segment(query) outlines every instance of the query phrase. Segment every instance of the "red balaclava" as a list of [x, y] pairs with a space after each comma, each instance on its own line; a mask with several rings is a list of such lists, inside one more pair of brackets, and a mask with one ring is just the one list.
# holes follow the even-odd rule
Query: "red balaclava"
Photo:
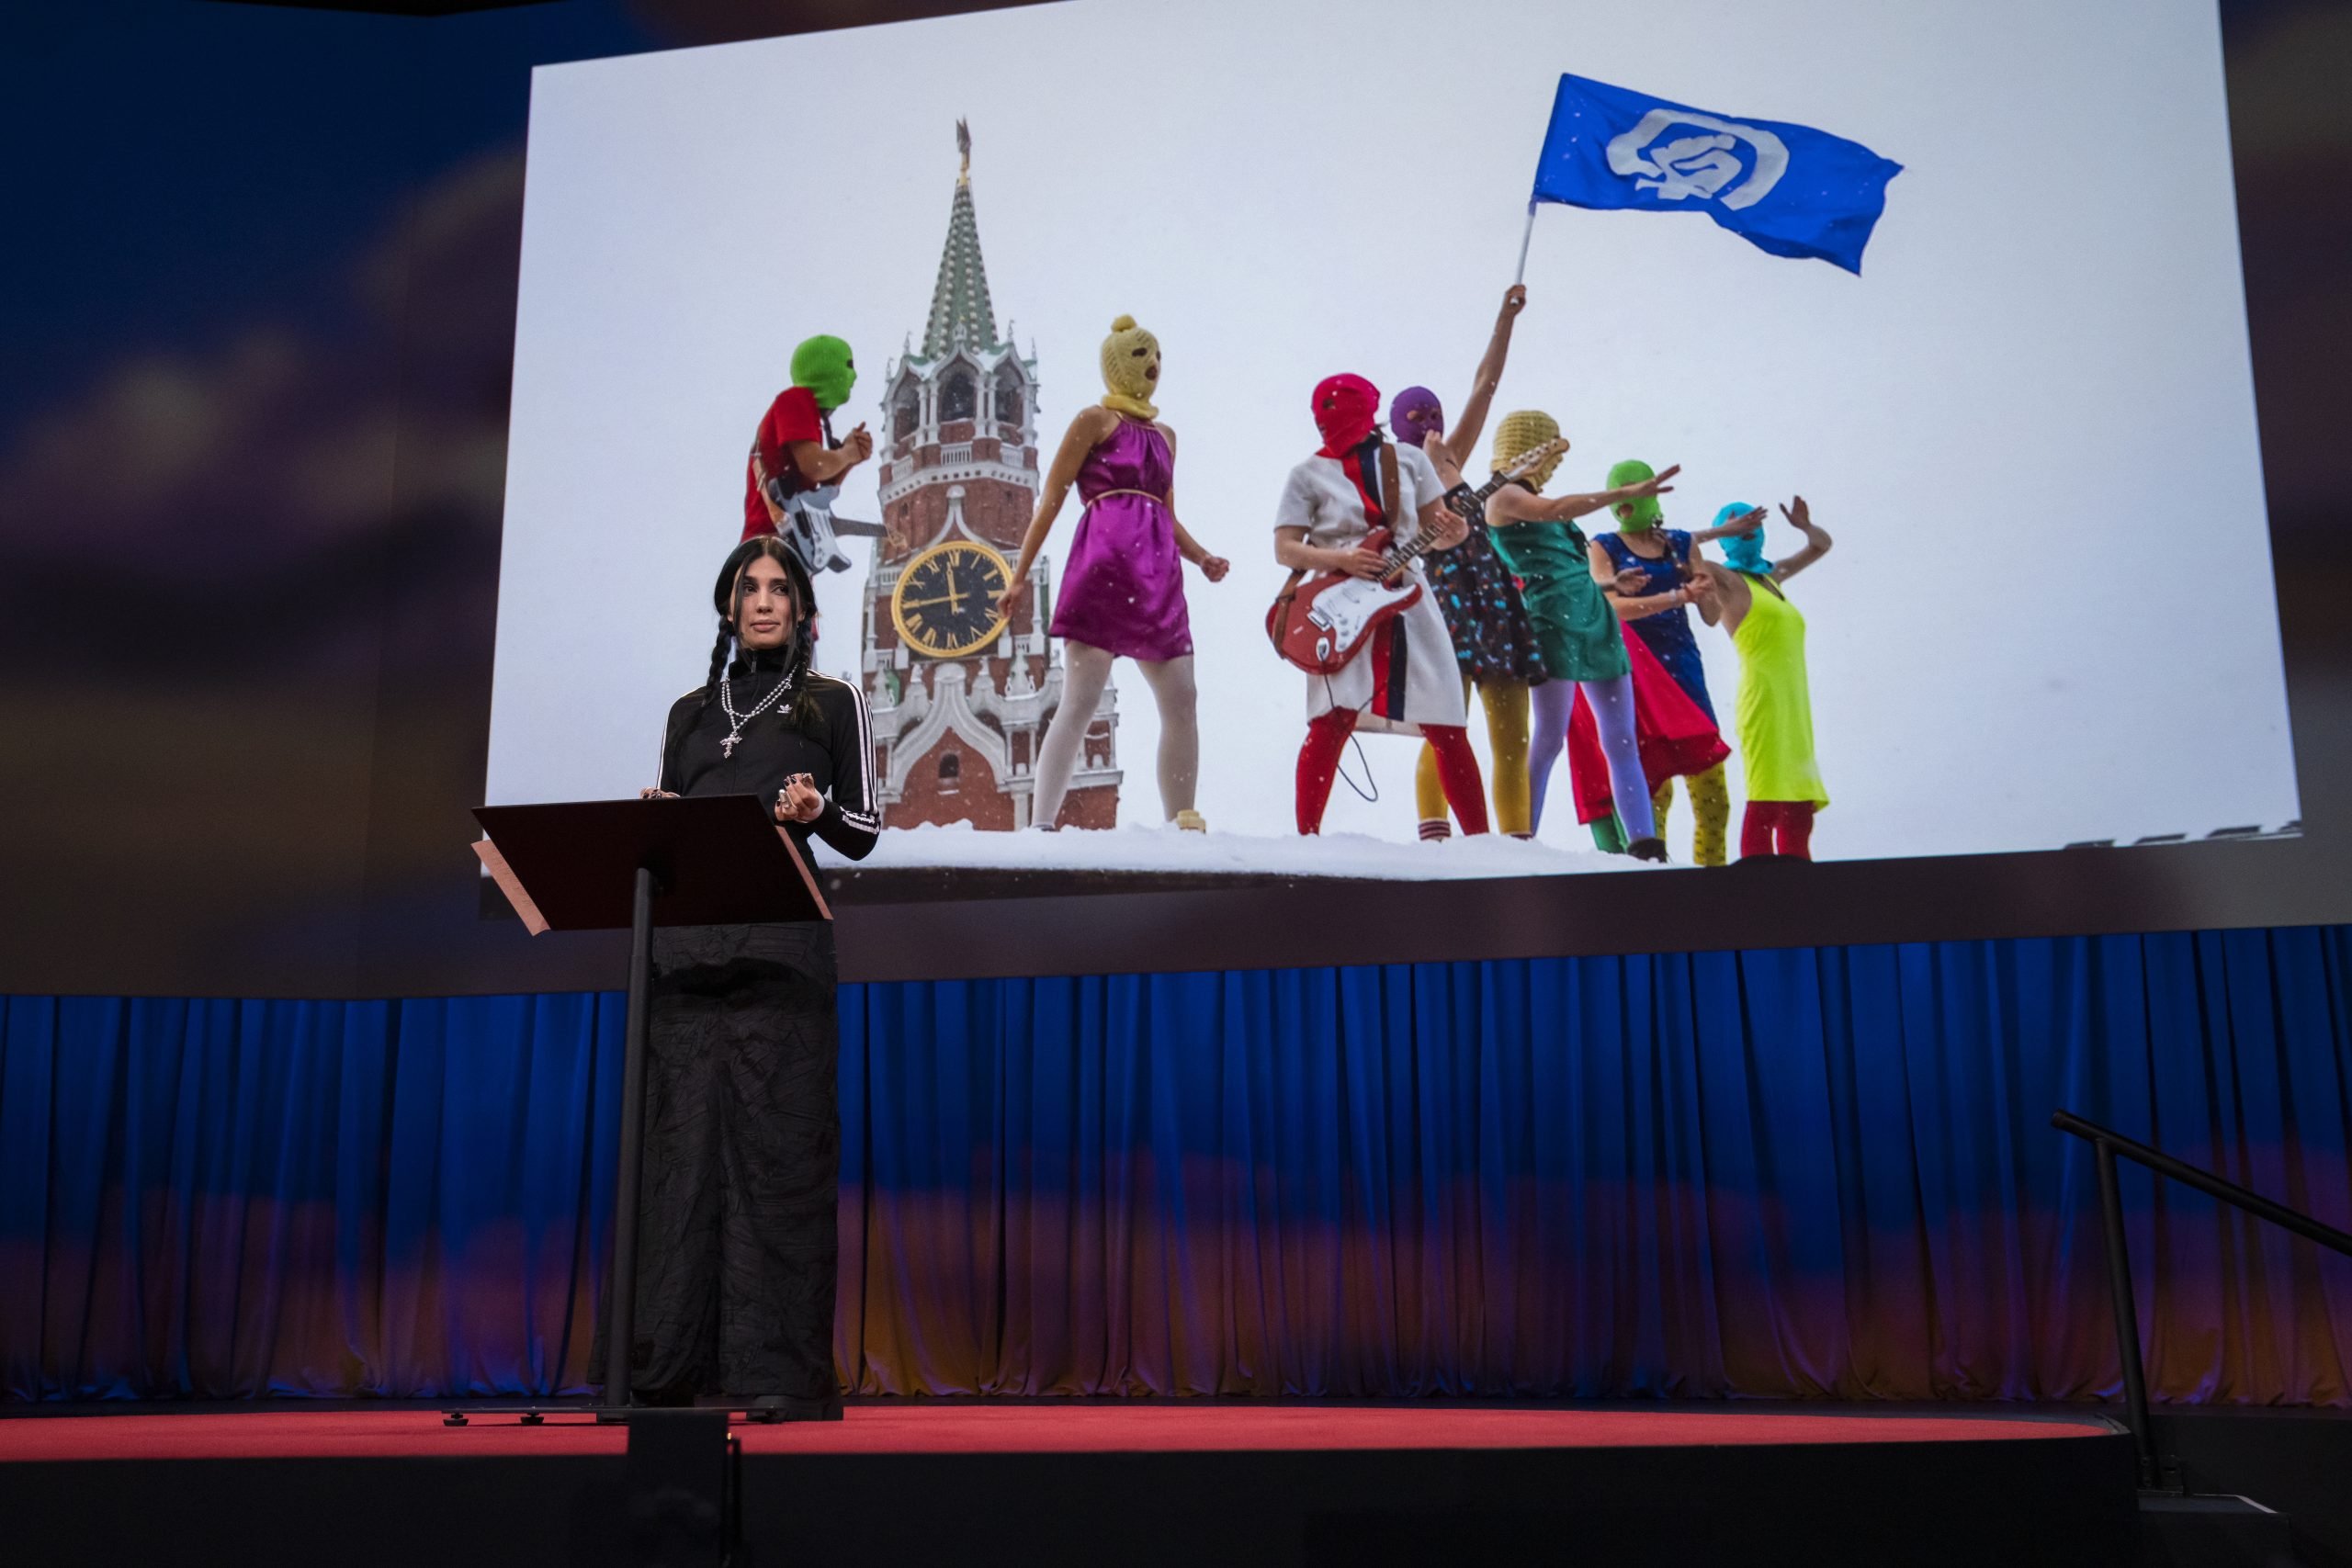
[[1340, 458], [1361, 446], [1373, 433], [1379, 413], [1380, 393], [1371, 382], [1356, 375], [1341, 374], [1328, 378], [1316, 387], [1313, 398], [1313, 416], [1325, 442], [1318, 456]]
[[1380, 403], [1379, 390], [1367, 379], [1349, 373], [1329, 377], [1317, 386], [1313, 400], [1313, 413], [1325, 443], [1317, 456], [1340, 460], [1363, 502], [1367, 526], [1380, 526], [1384, 521], [1384, 509], [1377, 502], [1362, 467], [1362, 447], [1374, 432]]

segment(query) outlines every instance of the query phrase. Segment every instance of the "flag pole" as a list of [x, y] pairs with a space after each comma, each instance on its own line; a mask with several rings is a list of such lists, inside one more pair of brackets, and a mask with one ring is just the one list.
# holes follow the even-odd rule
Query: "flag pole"
[[1537, 205], [1536, 200], [1531, 199], [1528, 208], [1527, 219], [1513, 286], [1523, 285], [1525, 269], [1531, 243]]

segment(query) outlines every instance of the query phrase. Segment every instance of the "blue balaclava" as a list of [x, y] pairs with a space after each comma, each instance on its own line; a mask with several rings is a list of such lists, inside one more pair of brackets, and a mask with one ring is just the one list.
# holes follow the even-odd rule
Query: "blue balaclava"
[[[1773, 564], [1763, 555], [1763, 527], [1750, 534], [1725, 537], [1719, 541], [1726, 565], [1734, 570], [1749, 575], [1765, 575], [1770, 572]], [[1722, 507], [1715, 515], [1713, 525], [1721, 527], [1756, 509], [1746, 502], [1734, 502]]]

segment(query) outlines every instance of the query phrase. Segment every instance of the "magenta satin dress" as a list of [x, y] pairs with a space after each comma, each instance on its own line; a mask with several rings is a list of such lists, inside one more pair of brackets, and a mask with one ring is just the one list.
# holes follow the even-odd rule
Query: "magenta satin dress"
[[1154, 425], [1122, 416], [1116, 433], [1091, 450], [1078, 474], [1078, 491], [1086, 507], [1076, 529], [1050, 627], [1051, 634], [1136, 660], [1157, 662], [1192, 654], [1193, 646], [1172, 517], [1163, 501], [1172, 479], [1172, 459], [1166, 439]]

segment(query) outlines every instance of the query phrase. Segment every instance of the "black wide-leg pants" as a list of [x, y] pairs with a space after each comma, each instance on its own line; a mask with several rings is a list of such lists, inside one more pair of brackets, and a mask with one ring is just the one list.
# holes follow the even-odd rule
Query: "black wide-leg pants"
[[837, 1094], [838, 1034], [831, 926], [814, 922], [783, 925], [673, 928], [656, 931], [650, 1009], [645, 1141], [631, 1380], [641, 1399], [681, 1402], [704, 1393], [831, 1400], [838, 1393], [833, 1359], [840, 1124]]

